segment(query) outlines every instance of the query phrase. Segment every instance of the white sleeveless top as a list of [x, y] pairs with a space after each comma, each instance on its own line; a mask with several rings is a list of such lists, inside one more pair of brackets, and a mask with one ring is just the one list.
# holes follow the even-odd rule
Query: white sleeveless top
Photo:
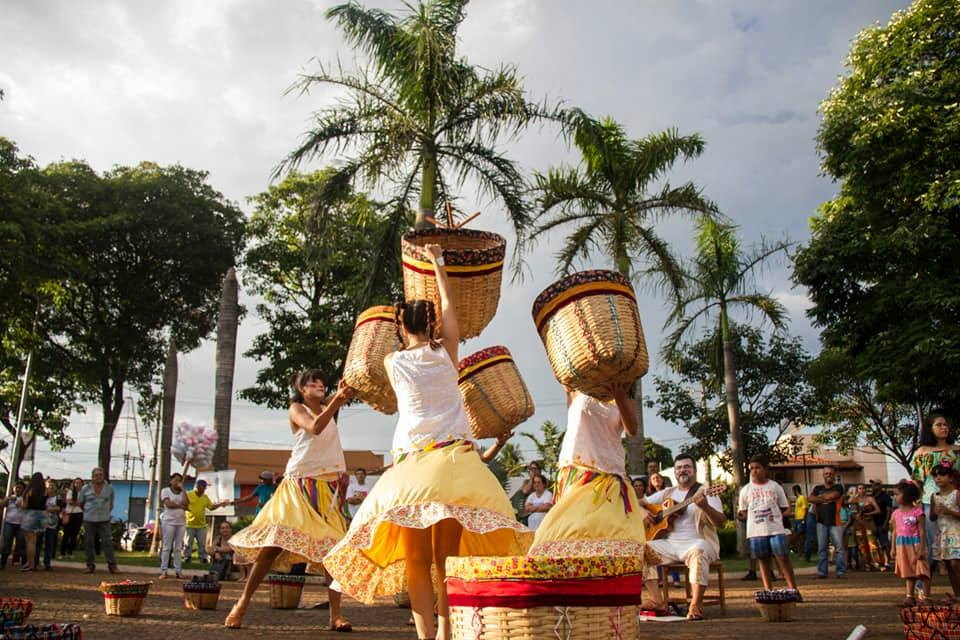
[[[345, 459], [336, 422], [333, 417], [319, 435], [298, 427], [294, 431], [294, 445], [285, 470], [285, 475], [289, 477], [316, 477], [328, 474], [341, 472], [346, 470]], [[302, 405], [313, 418], [317, 417], [306, 404]]]
[[620, 412], [615, 403], [606, 403], [578, 392], [574, 396], [568, 409], [567, 428], [564, 437], [558, 463], [560, 467], [575, 465], [621, 476], [625, 476], [625, 454], [621, 439], [623, 431]]
[[395, 458], [401, 453], [422, 450], [433, 444], [454, 440], [471, 438], [469, 425], [458, 384], [458, 372], [446, 349], [442, 346], [434, 350], [428, 345], [399, 351], [393, 355], [391, 366], [393, 383], [398, 402], [399, 417], [392, 444], [392, 454]]

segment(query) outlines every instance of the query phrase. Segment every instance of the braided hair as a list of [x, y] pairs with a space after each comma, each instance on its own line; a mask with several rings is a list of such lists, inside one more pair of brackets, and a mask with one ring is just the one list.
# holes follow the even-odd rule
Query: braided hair
[[401, 323], [408, 333], [417, 334], [425, 334], [428, 338], [431, 349], [437, 349], [441, 346], [436, 339], [437, 325], [435, 306], [432, 301], [420, 299], [411, 301], [399, 301], [394, 304], [396, 331], [402, 350], [406, 347], [401, 330]]

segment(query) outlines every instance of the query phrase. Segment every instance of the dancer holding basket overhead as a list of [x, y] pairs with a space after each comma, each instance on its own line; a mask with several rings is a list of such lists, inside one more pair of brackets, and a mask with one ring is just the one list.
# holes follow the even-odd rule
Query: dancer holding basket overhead
[[[456, 308], [452, 305], [448, 279], [440, 245], [427, 245], [426, 250], [434, 267], [441, 308], [438, 339], [436, 334], [437, 314], [431, 301], [417, 300], [396, 305], [397, 330], [403, 346], [384, 360], [389, 379], [397, 397], [399, 415], [392, 448], [393, 466], [380, 478], [358, 510], [346, 535], [323, 560], [326, 567], [348, 595], [369, 604], [378, 596], [408, 591], [419, 638], [449, 638], [448, 606], [444, 584], [446, 557], [460, 555], [519, 555], [526, 551], [532, 534], [516, 520], [507, 496], [470, 441], [470, 430], [458, 384], [457, 370], [459, 334]], [[434, 590], [431, 567], [439, 581], [436, 586], [439, 634], [434, 625]]]
[[613, 402], [605, 402], [568, 388], [568, 419], [558, 463], [560, 467], [556, 484], [555, 504], [538, 528], [530, 554], [562, 557], [585, 556], [643, 556], [645, 539], [642, 510], [638, 509], [638, 500], [631, 482], [626, 475], [624, 450], [621, 439], [624, 431], [631, 435], [636, 433], [638, 423], [633, 401], [629, 394], [630, 382], [620, 382], [610, 386]]
[[[289, 422], [294, 444], [283, 478], [273, 496], [264, 506], [251, 525], [230, 538], [229, 544], [235, 551], [234, 563], [246, 564], [245, 558], [255, 559], [242, 594], [223, 624], [229, 628], [239, 628], [252, 596], [269, 570], [288, 572], [293, 564], [307, 563], [311, 569], [322, 570], [322, 558], [345, 533], [346, 523], [338, 508], [339, 474], [347, 469], [334, 414], [353, 397], [353, 390], [342, 381], [332, 398], [327, 399], [324, 374], [318, 369], [308, 369], [290, 378], [292, 396], [289, 411]], [[330, 629], [337, 631], [351, 631], [351, 625], [340, 614], [341, 594], [332, 588], [329, 592], [329, 613]]]

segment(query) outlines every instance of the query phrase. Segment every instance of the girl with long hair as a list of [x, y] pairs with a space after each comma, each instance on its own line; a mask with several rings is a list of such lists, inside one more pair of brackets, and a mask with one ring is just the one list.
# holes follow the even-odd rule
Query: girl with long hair
[[[408, 591], [419, 638], [449, 638], [448, 604], [444, 586], [446, 557], [460, 555], [519, 555], [526, 551], [531, 533], [517, 521], [507, 496], [470, 441], [470, 430], [458, 384], [457, 365], [460, 334], [440, 246], [426, 245], [435, 272], [441, 307], [439, 317], [431, 301], [421, 300], [399, 303], [396, 308], [397, 330], [403, 347], [385, 358], [386, 371], [397, 397], [399, 418], [392, 445], [393, 464], [372, 489], [353, 518], [349, 531], [325, 558], [324, 564], [349, 595], [368, 604], [378, 596]], [[433, 621], [435, 585], [439, 633]], [[433, 585], [431, 566], [439, 582]]]
[[[343, 380], [339, 384], [336, 393], [328, 398], [326, 392], [326, 377], [320, 369], [308, 369], [293, 376], [290, 381], [291, 399], [288, 415], [294, 445], [282, 479], [273, 496], [264, 506], [251, 525], [229, 538], [229, 544], [235, 550], [234, 563], [245, 564], [254, 560], [242, 594], [223, 624], [229, 628], [239, 628], [252, 597], [268, 571], [288, 571], [296, 564], [306, 563], [309, 571], [321, 571], [323, 557], [346, 532], [346, 524], [340, 509], [339, 474], [347, 469], [335, 417], [337, 411], [354, 396], [354, 392]], [[341, 614], [341, 594], [332, 586], [328, 588], [330, 630], [346, 632], [353, 630], [350, 624]]]

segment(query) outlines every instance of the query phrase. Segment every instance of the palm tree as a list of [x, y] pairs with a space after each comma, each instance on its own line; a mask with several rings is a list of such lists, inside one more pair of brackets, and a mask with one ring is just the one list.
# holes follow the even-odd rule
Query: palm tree
[[[540, 212], [531, 240], [560, 226], [574, 225], [558, 254], [558, 273], [568, 273], [578, 258], [588, 258], [595, 249], [611, 258], [613, 268], [632, 281], [651, 280], [677, 300], [683, 283], [682, 269], [666, 242], [656, 233], [655, 224], [672, 213], [711, 218], [718, 209], [691, 181], [674, 187], [663, 178], [677, 161], [697, 158], [706, 144], [699, 135], [680, 136], [674, 128], [631, 141], [621, 125], [609, 118], [598, 121], [577, 108], [567, 112], [566, 124], [582, 157], [578, 168], [550, 168], [546, 174], [535, 173], [534, 184]], [[627, 439], [628, 468], [632, 474], [644, 472], [644, 438], [641, 383], [638, 379], [635, 396], [639, 421], [638, 434]], [[662, 181], [657, 192], [649, 191]]]
[[722, 342], [723, 384], [727, 409], [731, 443], [730, 447], [734, 481], [738, 488], [745, 484], [745, 465], [740, 424], [740, 408], [733, 340], [729, 316], [733, 310], [740, 309], [750, 312], [758, 312], [779, 330], [785, 328], [786, 311], [782, 304], [769, 294], [762, 293], [753, 288], [753, 276], [773, 254], [787, 251], [789, 242], [762, 243], [749, 254], [745, 254], [736, 235], [736, 226], [709, 219], [699, 221], [695, 256], [685, 277], [686, 285], [664, 326], [676, 325], [664, 345], [665, 361], [670, 362], [677, 358], [681, 342], [691, 329], [704, 319], [715, 321]]
[[556, 480], [559, 469], [559, 458], [565, 431], [560, 429], [553, 421], [545, 421], [540, 428], [542, 438], [527, 432], [519, 434], [531, 441], [534, 445], [538, 453], [538, 457], [541, 462], [541, 470], [546, 477], [552, 481]]
[[[293, 167], [306, 160], [329, 153], [352, 152], [338, 167], [341, 180], [361, 180], [372, 188], [385, 182], [396, 189], [393, 202], [400, 217], [409, 209], [409, 200], [419, 193], [416, 228], [433, 226], [428, 218], [442, 202], [456, 199], [450, 185], [461, 185], [468, 176], [476, 179], [485, 193], [502, 202], [517, 231], [525, 229], [529, 220], [529, 206], [523, 196], [524, 181], [516, 164], [501, 153], [496, 146], [502, 135], [512, 138], [534, 120], [550, 115], [543, 106], [528, 103], [515, 67], [503, 65], [493, 70], [479, 70], [457, 55], [457, 31], [465, 16], [466, 0], [431, 0], [408, 6], [406, 14], [398, 17], [380, 9], [367, 9], [353, 0], [329, 9], [325, 15], [338, 26], [348, 42], [367, 54], [367, 65], [352, 75], [340, 67], [321, 67], [317, 74], [303, 76], [292, 88], [306, 94], [314, 85], [330, 85], [347, 90], [338, 104], [316, 111], [314, 128], [305, 135], [302, 144], [290, 153], [282, 166]], [[388, 237], [383, 244], [397, 243], [395, 237]]]

